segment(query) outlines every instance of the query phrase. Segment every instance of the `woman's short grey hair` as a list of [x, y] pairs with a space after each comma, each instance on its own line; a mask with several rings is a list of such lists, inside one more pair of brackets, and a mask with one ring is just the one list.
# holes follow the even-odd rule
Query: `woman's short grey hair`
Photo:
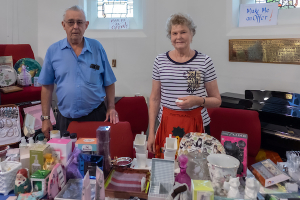
[[71, 7], [67, 9], [66, 9], [63, 15], [63, 21], [65, 18], [66, 12], [71, 10], [72, 11], [81, 11], [84, 15], [86, 21], [86, 16], [84, 11], [80, 6], [76, 5], [75, 5]]
[[172, 26], [177, 25], [186, 25], [192, 33], [193, 35], [194, 36], [196, 32], [196, 27], [197, 27], [194, 23], [192, 19], [189, 15], [180, 13], [176, 14], [174, 14], [169, 17], [166, 24], [167, 37], [170, 39], [171, 38], [171, 34]]

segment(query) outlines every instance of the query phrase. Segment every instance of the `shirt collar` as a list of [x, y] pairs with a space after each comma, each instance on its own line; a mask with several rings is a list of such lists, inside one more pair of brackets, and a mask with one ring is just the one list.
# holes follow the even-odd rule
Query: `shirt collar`
[[[82, 52], [89, 51], [91, 53], [92, 53], [89, 42], [88, 41], [84, 36], [84, 46], [82, 50]], [[71, 46], [68, 41], [66, 37], [65, 39], [62, 40], [61, 47], [62, 50], [66, 48], [72, 49], [71, 48]]]

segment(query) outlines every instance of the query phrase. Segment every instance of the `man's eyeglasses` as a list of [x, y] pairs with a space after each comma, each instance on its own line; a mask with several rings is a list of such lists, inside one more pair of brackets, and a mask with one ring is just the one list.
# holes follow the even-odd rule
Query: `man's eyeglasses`
[[71, 27], [75, 25], [75, 23], [79, 26], [80, 26], [84, 25], [86, 21], [65, 21], [68, 25], [69, 26]]

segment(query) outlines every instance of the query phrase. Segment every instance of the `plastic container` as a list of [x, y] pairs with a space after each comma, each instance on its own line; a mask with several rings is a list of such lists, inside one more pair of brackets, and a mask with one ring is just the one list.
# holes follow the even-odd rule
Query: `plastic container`
[[62, 136], [61, 139], [70, 139], [70, 132], [69, 131], [65, 131]]
[[60, 139], [61, 138], [60, 133], [60, 131], [58, 130], [51, 130], [50, 133], [50, 139], [56, 138]]
[[208, 163], [207, 159], [208, 153], [196, 151], [191, 151], [193, 152], [188, 153], [187, 157], [188, 157], [187, 169], [186, 171], [190, 178], [194, 180], [210, 180], [209, 170], [208, 167], [207, 163]]
[[76, 141], [77, 141], [77, 134], [75, 133], [71, 133], [70, 136], [70, 138], [72, 142], [72, 152], [74, 150]]
[[30, 137], [28, 140], [28, 147], [32, 147], [34, 145], [34, 141], [33, 137]]

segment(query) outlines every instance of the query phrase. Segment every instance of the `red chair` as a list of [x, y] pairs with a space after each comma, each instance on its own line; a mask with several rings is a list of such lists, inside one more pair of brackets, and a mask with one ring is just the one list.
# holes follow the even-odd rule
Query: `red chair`
[[244, 133], [248, 134], [248, 166], [250, 166], [255, 163], [256, 163], [255, 158], [260, 148], [261, 142], [261, 126], [258, 114], [258, 112], [247, 110], [236, 109], [224, 108], [208, 108], [208, 112], [211, 119], [210, 128], [211, 135], [216, 138], [220, 140], [222, 131], [226, 131], [240, 133]]
[[80, 138], [96, 138], [96, 130], [97, 130], [99, 126], [111, 126], [110, 135], [111, 140], [110, 141], [110, 151], [112, 160], [115, 156], [120, 157], [129, 157], [133, 158], [133, 136], [129, 122], [120, 122], [116, 124], [114, 124], [107, 122], [97, 122], [93, 121], [83, 122], [76, 122], [74, 121], [69, 124], [68, 131], [71, 133], [77, 133], [77, 137]]
[[115, 108], [118, 113], [120, 122], [121, 121], [127, 121], [130, 123], [133, 135], [134, 139], [136, 134], [140, 134], [143, 130], [145, 134], [146, 133], [148, 126], [148, 108], [144, 97], [140, 96], [136, 97], [123, 97], [115, 104]]

